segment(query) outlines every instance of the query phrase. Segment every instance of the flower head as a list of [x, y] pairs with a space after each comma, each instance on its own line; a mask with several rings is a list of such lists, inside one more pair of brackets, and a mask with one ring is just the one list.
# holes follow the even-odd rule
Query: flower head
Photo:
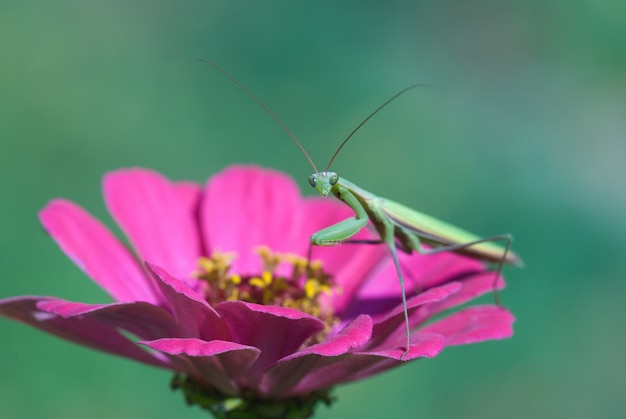
[[[327, 390], [337, 384], [358, 380], [396, 366], [407, 360], [437, 355], [444, 347], [511, 336], [513, 317], [506, 309], [491, 305], [473, 306], [448, 314], [448, 310], [492, 290], [493, 275], [478, 261], [451, 253], [432, 255], [400, 255], [405, 277], [412, 334], [410, 352], [403, 358], [405, 339], [403, 309], [395, 269], [384, 246], [346, 245], [313, 249], [313, 261], [306, 260], [310, 234], [352, 215], [349, 208], [334, 199], [302, 198], [293, 181], [284, 174], [256, 167], [233, 166], [211, 178], [204, 187], [188, 182], [173, 182], [147, 169], [118, 170], [105, 175], [104, 196], [110, 212], [133, 246], [131, 251], [103, 225], [75, 203], [60, 199], [53, 200], [39, 214], [45, 229], [74, 263], [110, 295], [113, 303], [88, 304], [51, 297], [29, 296], [0, 299], [0, 314], [86, 346], [177, 372], [174, 385], [183, 389], [188, 400], [220, 413], [254, 405], [258, 409], [300, 409], [303, 418], [317, 400], [328, 401]], [[359, 238], [373, 238], [373, 232], [362, 231]]]

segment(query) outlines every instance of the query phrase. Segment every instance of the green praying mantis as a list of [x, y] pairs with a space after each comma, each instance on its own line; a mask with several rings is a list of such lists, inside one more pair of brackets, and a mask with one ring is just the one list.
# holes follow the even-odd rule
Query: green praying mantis
[[[520, 257], [510, 250], [512, 239], [510, 234], [498, 235], [484, 238], [444, 222], [391, 200], [380, 197], [361, 188], [336, 173], [329, 170], [335, 158], [353, 135], [373, 116], [399, 96], [412, 89], [425, 85], [421, 84], [410, 85], [398, 92], [373, 111], [344, 139], [331, 158], [325, 170], [320, 172], [300, 142], [272, 111], [241, 83], [219, 66], [209, 61], [199, 60], [210, 65], [225, 75], [254, 100], [273, 118], [298, 146], [315, 171], [307, 180], [324, 198], [331, 193], [354, 211], [356, 215], [311, 234], [308, 256], [310, 261], [312, 246], [329, 246], [343, 243], [386, 244], [391, 254], [400, 284], [406, 336], [406, 344], [401, 360], [409, 353], [411, 334], [404, 279], [398, 256], [398, 250], [408, 253], [416, 252], [426, 255], [450, 251], [468, 256], [483, 261], [497, 263], [493, 285], [495, 303], [500, 304], [497, 292], [497, 283], [504, 263], [522, 266], [523, 262]], [[350, 240], [360, 231], [371, 223], [380, 238], [373, 240]], [[503, 246], [496, 242], [504, 242]]]

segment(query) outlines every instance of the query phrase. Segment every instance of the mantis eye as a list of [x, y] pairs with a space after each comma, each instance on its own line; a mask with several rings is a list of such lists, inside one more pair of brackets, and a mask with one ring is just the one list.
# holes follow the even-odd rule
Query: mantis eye
[[313, 174], [309, 176], [308, 180], [309, 184], [313, 187], [316, 187], [317, 179], [316, 181], [316, 176], [317, 175]]
[[338, 182], [339, 178], [337, 174], [333, 174], [330, 178], [329, 181], [330, 185], [334, 185]]

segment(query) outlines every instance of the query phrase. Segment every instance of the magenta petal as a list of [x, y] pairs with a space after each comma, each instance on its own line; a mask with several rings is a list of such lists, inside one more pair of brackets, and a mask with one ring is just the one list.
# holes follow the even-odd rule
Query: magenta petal
[[72, 260], [80, 268], [117, 301], [145, 301], [153, 303], [157, 301], [154, 285], [131, 254], [106, 227], [76, 204], [60, 199], [52, 200], [39, 214], [43, 226], [61, 248]]
[[404, 345], [393, 348], [380, 349], [366, 352], [374, 354], [383, 355], [396, 360], [408, 361], [417, 358], [425, 357], [432, 358], [441, 352], [445, 345], [445, 339], [443, 336], [432, 333], [424, 333], [421, 331], [415, 332], [411, 335], [411, 346], [405, 356], [405, 349]]
[[255, 274], [261, 271], [261, 263], [254, 250], [259, 246], [269, 246], [273, 252], [294, 252], [293, 242], [302, 242], [303, 238], [299, 236], [297, 226], [301, 225], [300, 193], [292, 179], [282, 173], [257, 167], [232, 166], [209, 180], [203, 198], [201, 213], [203, 236], [206, 241], [205, 246], [209, 253], [215, 250], [228, 251], [236, 250], [238, 254], [233, 264], [233, 271], [243, 275]]
[[[399, 256], [405, 282], [406, 295], [412, 295], [416, 293], [454, 280], [485, 271], [484, 264], [480, 261], [448, 252], [430, 255], [424, 255], [414, 252], [412, 254], [400, 253]], [[359, 289], [358, 295], [354, 296], [354, 301], [358, 304], [360, 300], [365, 301], [380, 300], [399, 301], [401, 297], [401, 290], [395, 266], [391, 258], [387, 257], [383, 268], [372, 274], [372, 279]]]
[[515, 317], [507, 310], [497, 306], [488, 305], [486, 306], [475, 306], [464, 309], [423, 328], [421, 331], [425, 333], [435, 333], [446, 336], [446, 346], [475, 343], [487, 340], [500, 339], [511, 337], [513, 333], [512, 326]]
[[191, 284], [195, 282], [190, 276], [200, 255], [200, 243], [193, 214], [189, 210], [189, 202], [181, 199], [181, 191], [170, 181], [158, 173], [143, 169], [128, 169], [108, 173], [104, 179], [104, 193], [107, 206], [112, 215], [125, 232], [139, 254], [142, 261], [149, 261], [165, 268], [175, 276], [184, 280]]
[[146, 264], [149, 271], [154, 274], [162, 292], [176, 320], [180, 326], [181, 332], [180, 337], [198, 337], [205, 340], [224, 339], [230, 339], [230, 333], [227, 325], [215, 310], [197, 293], [182, 282], [168, 274], [166, 271], [154, 265]]
[[316, 367], [322, 357], [333, 357], [340, 363], [339, 355], [345, 354], [363, 345], [370, 339], [372, 330], [372, 319], [368, 316], [359, 316], [339, 333], [327, 341], [308, 347], [292, 355], [282, 359], [265, 374], [261, 387], [267, 395], [277, 395], [288, 393], [308, 376]]
[[432, 358], [439, 354], [445, 346], [445, 337], [435, 334], [424, 334], [420, 333], [412, 337], [412, 344], [408, 353], [403, 359], [404, 349], [391, 349], [372, 352], [369, 354], [387, 358], [382, 361], [363, 368], [350, 377], [350, 381], [362, 379], [394, 367], [399, 363], [408, 361], [419, 358]]
[[45, 297], [26, 296], [0, 300], [0, 314], [62, 338], [88, 347], [124, 357], [130, 358], [143, 363], [166, 368], [170, 367], [168, 362], [141, 349], [122, 334], [116, 328], [88, 316], [80, 316], [67, 318], [39, 309], [38, 305], [55, 300]]
[[[421, 309], [413, 314], [410, 319], [412, 326], [416, 326], [438, 314], [448, 309], [461, 305], [474, 299], [486, 293], [493, 292], [494, 272], [486, 271], [481, 273], [468, 276], [459, 280], [462, 285], [459, 290], [445, 299], [437, 303], [431, 304]], [[500, 279], [497, 285], [498, 290], [503, 288], [505, 282]]]
[[94, 305], [50, 298], [38, 303], [37, 308], [48, 313], [55, 314], [66, 319], [74, 317], [79, 318], [89, 318], [98, 321], [115, 329], [121, 328], [143, 339], [151, 340], [179, 334], [179, 327], [171, 316], [161, 308], [144, 302], [130, 303], [121, 303]]
[[[395, 309], [390, 312], [385, 316], [376, 320], [374, 324], [372, 340], [368, 346], [373, 350], [396, 350], [401, 347], [403, 351], [406, 344], [406, 334], [404, 312], [402, 304], [398, 304]], [[410, 326], [413, 328], [417, 325], [414, 321], [415, 315], [412, 313], [419, 313], [424, 310], [428, 310], [429, 306], [444, 300], [455, 293], [462, 287], [461, 283], [456, 282], [452, 282], [441, 286], [430, 289], [407, 300], [407, 306], [409, 313]], [[415, 332], [411, 337], [412, 339], [411, 343], [413, 346], [413, 340], [416, 336]]]
[[242, 377], [246, 375], [249, 367], [259, 356], [259, 349], [226, 341], [216, 340], [208, 342], [198, 339], [172, 339], [162, 339], [150, 342], [145, 341], [140, 343], [152, 349], [160, 351], [171, 356], [172, 362], [176, 364], [179, 370], [186, 372], [200, 382], [217, 388], [224, 393], [234, 395], [238, 394], [239, 390], [236, 384]]
[[185, 181], [183, 182], [178, 182], [174, 184], [175, 189], [179, 199], [188, 212], [194, 219], [197, 215], [198, 205], [199, 205], [202, 192], [201, 186], [194, 182]]
[[[347, 353], [336, 356], [327, 356], [316, 353], [307, 353], [301, 356], [299, 353], [292, 357], [282, 360], [267, 373], [266, 382], [269, 388], [265, 390], [270, 396], [274, 393], [283, 396], [302, 394], [322, 389], [338, 384], [358, 380], [394, 367], [402, 363], [401, 358], [403, 351], [399, 350]], [[445, 345], [445, 337], [438, 335], [432, 334], [428, 335], [422, 335], [412, 348], [406, 360], [421, 357], [432, 357], [439, 353]], [[290, 373], [302, 378], [297, 381], [290, 378]]]
[[366, 344], [371, 339], [372, 333], [372, 320], [370, 316], [362, 315], [356, 318], [337, 334], [326, 341], [311, 346], [304, 349], [293, 356], [299, 356], [303, 354], [313, 353], [326, 356], [337, 356], [359, 348]]
[[249, 385], [254, 385], [260, 378], [263, 372], [278, 360], [289, 355], [294, 352], [310, 337], [324, 329], [324, 324], [317, 318], [297, 310], [283, 307], [260, 305], [238, 301], [230, 301], [219, 304], [215, 307], [229, 326], [232, 334], [232, 340], [238, 343], [259, 348], [262, 352], [257, 362], [253, 365], [248, 374]]

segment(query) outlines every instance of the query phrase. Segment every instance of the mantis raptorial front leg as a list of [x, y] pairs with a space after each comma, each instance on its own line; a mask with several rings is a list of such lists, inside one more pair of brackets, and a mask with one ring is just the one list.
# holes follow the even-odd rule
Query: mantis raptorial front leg
[[[371, 219], [363, 205], [352, 192], [345, 188], [338, 186], [334, 193], [337, 197], [352, 208], [355, 212], [355, 216], [339, 222], [313, 234], [310, 239], [311, 245], [309, 248], [309, 259], [310, 261], [312, 245], [319, 246], [328, 246], [347, 241], [365, 227]], [[410, 348], [410, 332], [404, 280], [397, 253], [393, 224], [381, 218], [381, 219], [374, 221], [382, 238], [379, 243], [386, 243], [391, 253], [396, 269], [400, 284], [405, 321], [406, 337], [406, 346], [402, 358], [403, 360]], [[377, 243], [375, 240], [370, 243]]]

